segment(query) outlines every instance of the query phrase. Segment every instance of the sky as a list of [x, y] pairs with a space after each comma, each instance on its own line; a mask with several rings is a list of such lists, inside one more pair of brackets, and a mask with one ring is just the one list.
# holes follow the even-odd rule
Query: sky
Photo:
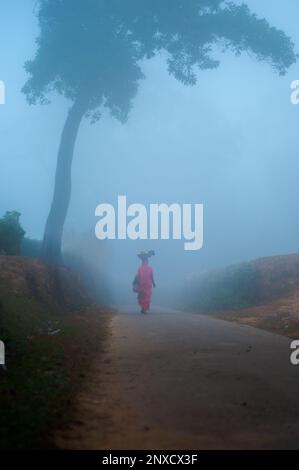
[[[86, 232], [93, 237], [96, 220], [94, 213], [97, 205], [104, 202], [116, 204], [117, 195], [126, 195], [129, 204], [137, 202], [147, 206], [151, 203], [202, 203], [204, 207], [204, 243], [201, 251], [184, 252], [183, 241], [124, 241], [94, 242], [94, 249], [105, 253], [105, 268], [117, 301], [128, 291], [138, 265], [137, 250], [153, 248], [157, 251], [153, 262], [157, 284], [157, 295], [179, 288], [192, 275], [209, 269], [256, 258], [299, 251], [298, 185], [299, 165], [299, 107], [290, 104], [290, 83], [299, 77], [299, 63], [293, 65], [285, 76], [280, 77], [266, 64], [260, 63], [246, 54], [236, 58], [232, 53], [219, 54], [221, 64], [218, 69], [198, 72], [198, 81], [194, 87], [185, 87], [168, 74], [163, 54], [142, 64], [146, 78], [142, 82], [127, 123], [123, 125], [105, 113], [100, 121], [92, 126], [87, 120], [81, 126], [74, 155], [72, 200], [65, 227], [66, 240]], [[6, 210], [19, 210], [22, 224], [28, 237], [41, 239], [51, 201], [58, 145], [69, 103], [56, 95], [49, 106], [29, 106], [20, 90], [27, 79], [23, 62], [34, 57], [38, 29], [33, 0], [0, 0], [0, 79], [6, 84], [6, 104], [0, 107], [0, 217]], [[247, 4], [253, 11], [290, 36], [299, 52], [299, 4], [297, 0], [247, 0]]]

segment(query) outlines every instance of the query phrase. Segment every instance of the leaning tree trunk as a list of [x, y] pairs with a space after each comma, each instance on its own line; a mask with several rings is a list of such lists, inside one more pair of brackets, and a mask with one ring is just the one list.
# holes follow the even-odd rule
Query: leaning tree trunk
[[73, 105], [69, 111], [63, 130], [59, 147], [56, 171], [54, 193], [51, 207], [46, 224], [45, 229], [42, 247], [41, 256], [45, 261], [55, 264], [62, 264], [62, 259], [61, 248], [63, 228], [66, 217], [71, 195], [71, 174], [73, 155], [75, 143], [81, 121], [86, 109], [82, 101], [78, 99]]

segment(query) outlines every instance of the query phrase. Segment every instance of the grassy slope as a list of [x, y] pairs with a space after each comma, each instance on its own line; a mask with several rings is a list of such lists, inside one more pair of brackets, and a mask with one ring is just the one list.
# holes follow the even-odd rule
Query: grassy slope
[[186, 308], [204, 314], [209, 314], [227, 320], [260, 328], [294, 338], [299, 338], [299, 253], [267, 257], [204, 273], [194, 278], [187, 286], [183, 298]]
[[299, 291], [298, 289], [286, 296], [268, 303], [243, 309], [223, 311], [218, 311], [212, 312], [212, 315], [222, 319], [259, 328], [295, 339], [299, 339]]
[[[0, 316], [0, 337], [6, 345], [6, 357], [7, 371], [0, 369], [0, 449], [11, 448], [51, 448], [51, 431], [63, 425], [70, 416], [73, 398], [96, 352], [103, 348], [105, 335], [109, 318], [109, 314], [96, 310], [73, 314], [59, 314], [33, 298], [13, 293], [1, 295]], [[60, 330], [57, 334], [52, 334], [56, 330]]]

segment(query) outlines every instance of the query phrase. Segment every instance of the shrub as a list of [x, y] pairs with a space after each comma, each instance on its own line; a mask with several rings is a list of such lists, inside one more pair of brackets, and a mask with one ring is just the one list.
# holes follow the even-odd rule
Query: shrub
[[21, 214], [16, 211], [7, 211], [4, 216], [0, 220], [0, 254], [11, 255], [20, 255], [21, 247], [21, 243], [25, 233], [20, 224], [19, 219]]
[[38, 240], [33, 239], [26, 237], [24, 237], [21, 243], [21, 255], [35, 258], [39, 258], [41, 249], [41, 246], [42, 242]]
[[187, 300], [188, 304], [188, 308], [196, 309], [202, 311], [223, 310], [244, 308], [258, 304], [261, 300], [261, 294], [259, 284], [259, 273], [251, 263], [241, 263], [243, 264], [233, 266], [203, 274], [194, 279], [187, 287], [184, 296]]

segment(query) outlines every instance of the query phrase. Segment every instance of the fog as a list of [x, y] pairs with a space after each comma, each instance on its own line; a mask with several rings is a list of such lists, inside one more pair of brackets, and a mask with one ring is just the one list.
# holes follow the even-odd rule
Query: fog
[[[190, 276], [209, 269], [268, 255], [299, 252], [298, 183], [299, 168], [298, 149], [299, 107], [290, 104], [290, 83], [299, 77], [298, 64], [293, 65], [282, 78], [268, 66], [245, 53], [238, 57], [229, 52], [214, 51], [214, 55], [222, 61], [217, 69], [199, 72], [196, 86], [184, 86], [167, 73], [164, 53], [143, 64], [145, 78], [141, 84], [127, 123], [121, 124], [104, 111], [101, 120], [93, 125], [85, 119], [81, 126], [76, 144], [72, 178], [72, 199], [65, 226], [65, 235], [87, 233], [95, 239], [95, 207], [104, 202], [116, 205], [118, 195], [126, 195], [129, 204], [137, 202], [147, 206], [151, 203], [202, 203], [204, 207], [204, 244], [200, 251], [185, 251], [183, 240], [112, 240], [92, 243], [92, 250], [104, 251], [103, 266], [114, 302], [126, 303], [135, 302], [131, 284], [139, 263], [136, 253], [144, 249], [154, 249], [157, 255], [150, 260], [154, 269], [157, 287], [154, 301], [158, 302], [176, 292]], [[0, 215], [9, 210], [18, 210], [27, 236], [41, 240], [52, 197], [58, 145], [69, 104], [54, 93], [48, 106], [29, 106], [21, 90], [26, 80], [24, 62], [34, 57], [38, 27], [34, 9], [35, 1], [0, 0], [0, 78], [6, 84], [6, 104], [0, 107]], [[299, 3], [295, 0], [289, 0], [287, 4], [277, 0], [247, 0], [247, 4], [252, 10], [291, 37], [299, 53]]]

